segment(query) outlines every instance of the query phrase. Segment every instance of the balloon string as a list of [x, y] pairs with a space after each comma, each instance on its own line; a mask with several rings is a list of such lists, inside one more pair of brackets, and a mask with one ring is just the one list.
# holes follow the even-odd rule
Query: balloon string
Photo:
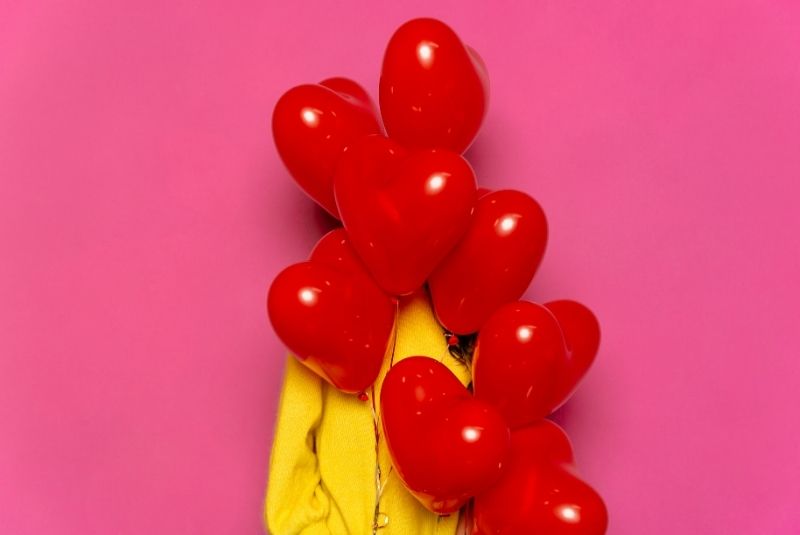
[[463, 535], [469, 535], [472, 531], [474, 527], [473, 508], [474, 503], [471, 499], [467, 504], [462, 510], [462, 514], [464, 515], [463, 531]]
[[[371, 398], [371, 409], [375, 439], [375, 456], [376, 461], [375, 480], [375, 485], [376, 499], [373, 520], [373, 527], [372, 531], [373, 535], [377, 535], [377, 531], [388, 525], [389, 519], [388, 515], [380, 512], [380, 503], [385, 486], [392, 469], [392, 465], [387, 472], [385, 482], [383, 479], [380, 463], [380, 422], [376, 405], [375, 384], [371, 388], [372, 393]], [[393, 367], [395, 356], [398, 334], [396, 329], [392, 344], [392, 348], [390, 356], [389, 368]], [[396, 319], [399, 314], [399, 303], [397, 303], [396, 314]], [[378, 521], [383, 517], [383, 522]]]
[[373, 527], [372, 534], [376, 535], [379, 528], [378, 521], [380, 514], [380, 502], [383, 490], [383, 486], [381, 481], [382, 477], [382, 473], [380, 465], [379, 452], [379, 445], [380, 441], [379, 432], [379, 424], [375, 404], [375, 386], [372, 387], [371, 405], [373, 422], [375, 437], [375, 453], [376, 457], [375, 474], [375, 485], [376, 499], [373, 520]]

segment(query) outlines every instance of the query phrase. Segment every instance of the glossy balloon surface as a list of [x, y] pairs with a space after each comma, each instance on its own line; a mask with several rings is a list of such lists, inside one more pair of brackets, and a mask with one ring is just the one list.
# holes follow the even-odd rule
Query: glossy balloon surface
[[507, 466], [497, 484], [489, 490], [475, 498], [473, 513], [473, 535], [513, 535], [530, 534], [563, 535], [602, 535], [606, 533], [608, 522], [608, 514], [604, 503], [596, 491], [578, 477], [573, 463], [571, 446], [564, 432], [554, 423], [545, 420], [537, 424], [517, 430], [512, 433], [510, 454]]
[[474, 392], [477, 398], [492, 404], [499, 409], [512, 429], [533, 423], [543, 418], [552, 411], [557, 388], [557, 378], [562, 374], [567, 362], [565, 343], [560, 327], [554, 315], [546, 307], [525, 301], [517, 301], [503, 306], [494, 313], [483, 327], [478, 337], [473, 359]]
[[430, 277], [429, 284], [434, 310], [441, 324], [453, 333], [462, 334], [477, 332], [493, 312], [506, 303], [518, 300], [527, 289], [539, 266], [545, 250], [548, 232], [546, 218], [539, 204], [525, 193], [513, 190], [502, 190], [485, 194], [479, 198], [467, 232], [454, 249], [439, 265]]
[[352, 275], [362, 275], [366, 278], [371, 279], [366, 268], [356, 254], [346, 232], [343, 228], [336, 228], [325, 234], [317, 243], [312, 250], [309, 260]]
[[431, 511], [442, 514], [454, 513], [474, 495], [488, 489], [500, 476], [509, 443], [509, 430], [499, 413], [491, 406], [475, 399], [449, 370], [439, 362], [427, 357], [411, 357], [398, 362], [387, 375], [383, 383], [381, 395], [381, 415], [384, 432], [395, 468], [407, 488]]
[[385, 53], [380, 81], [380, 107], [384, 123], [390, 137], [409, 147], [426, 148], [443, 148], [460, 153], [466, 150], [477, 135], [488, 106], [488, 79], [484, 62], [475, 51], [465, 46], [453, 30], [440, 21], [432, 19], [414, 19], [402, 25], [391, 38]]
[[558, 387], [555, 392], [553, 402], [554, 410], [567, 401], [589, 369], [594, 361], [598, 351], [600, 342], [600, 326], [595, 316], [590, 309], [580, 303], [570, 300], [560, 300], [547, 303], [543, 305], [552, 312], [558, 321], [563, 333], [567, 350], [568, 360], [565, 368], [558, 378]]
[[319, 85], [329, 88], [347, 100], [349, 100], [354, 104], [362, 107], [371, 112], [377, 121], [377, 110], [373, 101], [365, 89], [356, 82], [348, 78], [340, 77], [333, 77], [321, 81]]
[[292, 265], [281, 272], [272, 283], [268, 294], [267, 307], [271, 322], [277, 334], [295, 356], [304, 364], [340, 390], [349, 393], [358, 393], [369, 387], [376, 379], [392, 335], [396, 313], [396, 305], [370, 278], [350, 248], [343, 231], [339, 229], [327, 234], [315, 247], [310, 261]]
[[335, 179], [335, 195], [342, 221], [354, 248], [374, 278], [385, 291], [394, 295], [405, 295], [421, 287], [433, 270], [455, 245], [467, 229], [476, 200], [476, 181], [471, 167], [460, 155], [444, 150], [408, 151], [395, 142], [382, 136], [367, 136], [349, 148], [340, 160]]
[[280, 98], [275, 107], [272, 120], [273, 134], [278, 152], [290, 173], [303, 190], [334, 217], [338, 217], [333, 190], [333, 176], [335, 167], [345, 148], [363, 136], [381, 132], [380, 127], [367, 93], [354, 81], [342, 78], [332, 78], [317, 84], [300, 85], [289, 90]]

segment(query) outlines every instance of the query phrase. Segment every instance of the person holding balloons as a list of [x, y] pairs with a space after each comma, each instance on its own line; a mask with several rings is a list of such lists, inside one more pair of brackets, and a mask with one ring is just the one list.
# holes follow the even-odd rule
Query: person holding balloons
[[599, 343], [599, 325], [589, 309], [573, 301], [557, 301], [541, 305], [520, 300], [541, 262], [547, 239], [547, 222], [538, 203], [522, 191], [478, 189], [473, 169], [462, 155], [476, 137], [488, 105], [488, 78], [484, 61], [445, 24], [433, 19], [415, 19], [399, 27], [387, 46], [380, 81], [380, 120], [366, 91], [350, 79], [334, 78], [289, 89], [276, 104], [272, 122], [276, 147], [291, 175], [313, 200], [343, 224], [319, 240], [308, 260], [288, 267], [274, 278], [266, 304], [273, 328], [292, 353], [287, 362], [271, 457], [265, 511], [266, 528], [274, 535], [417, 535], [604, 534], [609, 520], [600, 496], [578, 477], [567, 434], [545, 417], [565, 402], [594, 359]]

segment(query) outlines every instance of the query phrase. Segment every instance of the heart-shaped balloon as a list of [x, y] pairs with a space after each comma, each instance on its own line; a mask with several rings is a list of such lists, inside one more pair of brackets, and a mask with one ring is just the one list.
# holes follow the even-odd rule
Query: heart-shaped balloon
[[488, 106], [488, 79], [484, 62], [475, 51], [464, 45], [456, 33], [444, 23], [434, 19], [422, 18], [404, 23], [392, 36], [385, 53], [380, 80], [380, 109], [389, 136], [410, 148], [443, 148], [460, 153], [466, 150], [477, 135]]
[[567, 356], [563, 334], [555, 316], [544, 306], [524, 301], [505, 304], [495, 312], [484, 325], [478, 336], [473, 358], [473, 384], [476, 398], [492, 404], [499, 409], [513, 430], [541, 419], [553, 411], [559, 380], [567, 364]]
[[575, 301], [569, 300], [559, 300], [543, 305], [554, 314], [561, 328], [566, 342], [568, 361], [564, 370], [559, 377], [552, 404], [555, 410], [566, 402], [572, 394], [580, 381], [585, 375], [594, 361], [600, 344], [600, 326], [594, 314], [585, 306]]
[[268, 315], [278, 336], [301, 362], [337, 388], [348, 393], [358, 393], [368, 388], [376, 379], [393, 333], [396, 314], [396, 303], [379, 289], [366, 272], [350, 248], [343, 230], [339, 229], [327, 234], [316, 246], [309, 261], [290, 266], [277, 275], [270, 288], [267, 301]]
[[290, 173], [305, 192], [333, 216], [338, 217], [333, 190], [333, 176], [335, 167], [345, 148], [364, 135], [379, 133], [380, 129], [372, 104], [367, 94], [357, 83], [345, 78], [332, 78], [317, 84], [300, 85], [289, 90], [280, 98], [275, 107], [272, 120], [274, 138], [278, 152]]
[[509, 442], [509, 430], [499, 413], [491, 406], [474, 398], [452, 373], [442, 363], [427, 357], [410, 357], [401, 361], [391, 368], [383, 382], [380, 402], [382, 425], [395, 470], [411, 493], [427, 508], [435, 513], [444, 514], [455, 512], [473, 496], [488, 489], [500, 476]]
[[428, 280], [436, 316], [444, 327], [457, 334], [466, 334], [479, 331], [490, 315], [502, 305], [519, 299], [527, 289], [541, 261], [547, 241], [547, 221], [539, 204], [527, 194], [513, 190], [500, 190], [480, 197], [467, 232], [454, 249], [439, 265]]
[[309, 261], [315, 262], [352, 275], [362, 277], [375, 284], [371, 278], [366, 268], [356, 254], [353, 248], [346, 231], [342, 228], [336, 228], [325, 234], [317, 243], [312, 250], [309, 257]]
[[382, 136], [367, 136], [354, 144], [344, 153], [337, 168], [334, 187], [339, 213], [355, 250], [377, 282], [387, 292], [394, 295], [409, 294], [420, 287], [437, 265], [457, 243], [467, 229], [476, 200], [476, 182], [473, 170], [459, 154], [443, 150], [406, 150], [395, 142]]
[[608, 522], [607, 510], [600, 495], [577, 476], [571, 446], [565, 433], [555, 423], [545, 420], [535, 425], [514, 431], [511, 440], [511, 446], [508, 463], [499, 481], [490, 489], [475, 498], [473, 513], [473, 535], [511, 535], [530, 534], [563, 535], [602, 535], [606, 533]]

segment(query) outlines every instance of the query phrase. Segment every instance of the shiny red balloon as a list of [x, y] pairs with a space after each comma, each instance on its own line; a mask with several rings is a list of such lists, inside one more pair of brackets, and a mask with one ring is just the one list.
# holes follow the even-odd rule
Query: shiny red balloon
[[466, 150], [477, 135], [488, 106], [488, 79], [484, 62], [474, 50], [464, 45], [453, 30], [439, 20], [423, 18], [406, 22], [392, 36], [385, 53], [380, 81], [380, 107], [384, 123], [390, 137], [409, 147], [424, 148], [442, 148], [460, 153]]
[[373, 116], [377, 123], [377, 110], [373, 101], [365, 89], [356, 82], [348, 78], [340, 77], [333, 77], [321, 81], [319, 84], [336, 92], [344, 98], [350, 100], [355, 104], [367, 109]]
[[545, 420], [535, 425], [514, 431], [512, 435], [509, 460], [501, 478], [493, 487], [475, 498], [473, 513], [473, 535], [513, 535], [530, 534], [563, 535], [602, 535], [606, 533], [608, 524], [608, 514], [604, 502], [597, 492], [578, 477], [574, 464], [571, 445], [565, 433], [555, 423]]
[[572, 394], [580, 381], [585, 375], [594, 361], [600, 344], [600, 326], [594, 314], [585, 306], [577, 302], [569, 300], [559, 300], [543, 305], [552, 312], [558, 321], [564, 336], [567, 349], [568, 361], [558, 380], [552, 403], [553, 411], [565, 403]]
[[349, 246], [343, 231], [339, 229], [327, 234], [315, 247], [310, 261], [292, 265], [281, 272], [271, 284], [267, 301], [268, 315], [278, 336], [302, 363], [340, 390], [349, 393], [358, 393], [368, 388], [376, 379], [393, 333], [396, 314], [396, 303], [379, 289], [362, 267]]
[[340, 215], [354, 248], [374, 278], [385, 291], [394, 295], [406, 295], [421, 287], [432, 271], [456, 244], [467, 229], [476, 200], [476, 180], [471, 167], [460, 155], [444, 150], [407, 150], [395, 142], [382, 136], [367, 136], [346, 150], [337, 167], [334, 188]]
[[338, 217], [333, 191], [333, 176], [335, 167], [345, 148], [361, 137], [381, 131], [373, 106], [366, 92], [357, 83], [345, 78], [332, 78], [317, 84], [300, 85], [289, 90], [280, 98], [275, 107], [272, 120], [273, 134], [278, 152], [290, 173], [305, 192], [333, 216]]
[[519, 299], [529, 286], [544, 254], [548, 234], [546, 218], [539, 204], [525, 193], [513, 190], [502, 190], [489, 193], [479, 198], [468, 230], [457, 246], [439, 265], [428, 280], [433, 305], [437, 318], [444, 327], [457, 334], [466, 334], [479, 331], [490, 315], [502, 305]]
[[325, 234], [317, 243], [312, 250], [308, 260], [319, 263], [340, 271], [363, 277], [374, 284], [366, 268], [356, 254], [344, 228], [337, 228]]
[[448, 514], [458, 510], [473, 496], [488, 489], [500, 476], [509, 443], [509, 430], [499, 413], [491, 406], [475, 399], [451, 372], [442, 363], [427, 357], [411, 357], [401, 361], [391, 368], [383, 382], [380, 402], [383, 427], [395, 470], [411, 493], [429, 510], [441, 514]]
[[492, 404], [499, 409], [512, 429], [516, 429], [542, 419], [554, 409], [554, 399], [557, 393], [558, 380], [568, 363], [564, 338], [560, 327], [555, 317], [546, 307], [529, 302], [519, 301], [505, 305], [496, 311], [484, 325], [478, 336], [473, 358], [473, 385], [476, 398]]

